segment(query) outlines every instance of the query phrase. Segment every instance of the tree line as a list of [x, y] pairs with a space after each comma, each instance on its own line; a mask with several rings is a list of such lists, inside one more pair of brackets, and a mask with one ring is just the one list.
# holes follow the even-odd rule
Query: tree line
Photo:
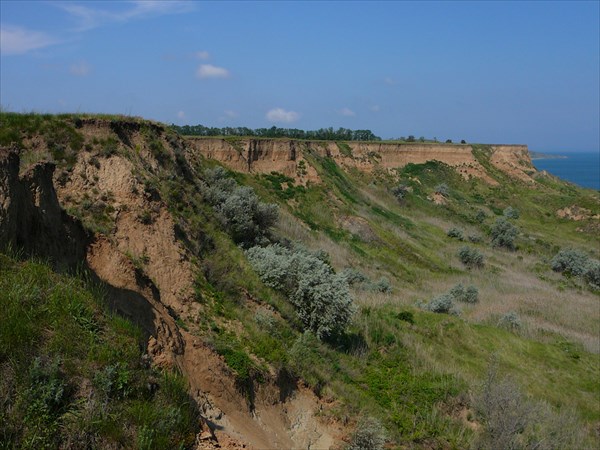
[[332, 140], [355, 141], [382, 141], [381, 137], [377, 136], [370, 130], [354, 130], [343, 128], [339, 128], [336, 130], [332, 127], [315, 130], [304, 130], [292, 128], [282, 128], [274, 126], [270, 128], [261, 128], [253, 129], [246, 127], [208, 127], [201, 125], [188, 125], [180, 126], [173, 124], [170, 126], [181, 135], [198, 136], [244, 136], [274, 138], [285, 138], [315, 140]]

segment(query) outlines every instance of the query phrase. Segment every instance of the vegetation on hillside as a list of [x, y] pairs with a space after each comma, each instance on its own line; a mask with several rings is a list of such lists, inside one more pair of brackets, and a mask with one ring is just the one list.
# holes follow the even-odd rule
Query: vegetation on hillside
[[[167, 129], [140, 124], [150, 151], [148, 157], [126, 145], [127, 132], [102, 140], [77, 139], [77, 117], [2, 116], [0, 138], [24, 145], [23, 155], [54, 160], [68, 169], [69, 161], [61, 156], [87, 152], [99, 159], [119, 155], [132, 161], [145, 196], [163, 200], [177, 223], [176, 234], [193, 256], [198, 271], [194, 293], [203, 313], [193, 320], [179, 317], [178, 322], [224, 357], [252, 411], [256, 388], [272, 375], [308, 385], [321, 398], [338, 400], [321, 414], [353, 429], [348, 439], [350, 448], [391, 446], [421, 448], [585, 448], [598, 444], [593, 431], [600, 421], [598, 323], [598, 249], [588, 246], [598, 226], [592, 219], [577, 222], [555, 216], [558, 209], [575, 204], [598, 215], [598, 194], [537, 174], [535, 189], [504, 174], [490, 162], [490, 148], [477, 145], [474, 154], [498, 185], [461, 177], [452, 167], [437, 161], [407, 165], [390, 172], [377, 167], [371, 174], [341, 168], [336, 161], [303, 147], [306, 162], [314, 167], [322, 181], [301, 186], [283, 174], [236, 174], [187, 151]], [[0, 369], [11, 388], [1, 390], [8, 417], [2, 432], [16, 445], [32, 440], [41, 425], [30, 421], [24, 398], [41, 397], [49, 446], [82, 435], [94, 446], [188, 445], [195, 411], [182, 393], [183, 379], [143, 367], [141, 336], [136, 328], [104, 309], [98, 292], [75, 278], [52, 274], [46, 266], [2, 256], [0, 286], [8, 314], [0, 316]], [[82, 394], [77, 386], [93, 386], [94, 404], [112, 413], [87, 422], [81, 413], [73, 426], [68, 411], [80, 412]], [[28, 139], [36, 134], [61, 145], [65, 153], [36, 153]], [[79, 208], [87, 228], [109, 234], [112, 225]], [[149, 377], [160, 387], [149, 393], [142, 388]], [[440, 206], [429, 200], [435, 192], [445, 197]], [[97, 398], [107, 384], [110, 395]], [[130, 435], [120, 431], [127, 425], [134, 430]], [[150, 211], [139, 220], [151, 223]]]
[[107, 310], [102, 286], [86, 281], [85, 273], [79, 276], [57, 275], [43, 262], [23, 261], [0, 254], [0, 365], [0, 448], [106, 448], [121, 447], [150, 449], [173, 448], [191, 448], [198, 430], [199, 412], [188, 394], [185, 380], [179, 374], [151, 369], [143, 352], [145, 337], [139, 328], [124, 318]]

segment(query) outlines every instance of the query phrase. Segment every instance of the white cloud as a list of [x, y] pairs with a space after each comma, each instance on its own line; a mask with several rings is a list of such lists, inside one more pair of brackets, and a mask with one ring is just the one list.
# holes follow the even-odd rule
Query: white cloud
[[177, 14], [187, 12], [194, 8], [193, 2], [176, 0], [169, 1], [151, 0], [134, 1], [124, 2], [120, 4], [115, 2], [116, 5], [124, 4], [129, 6], [125, 9], [117, 12], [94, 8], [70, 2], [57, 3], [56, 5], [65, 11], [78, 21], [77, 31], [83, 31], [95, 28], [108, 23], [117, 22], [124, 23], [133, 20], [172, 14]]
[[233, 119], [237, 118], [239, 115], [239, 113], [235, 111], [231, 110], [224, 110], [224, 115], [219, 117], [218, 120], [221, 122], [229, 122]]
[[76, 76], [80, 76], [82, 77], [88, 75], [91, 71], [91, 66], [85, 61], [80, 61], [70, 66], [70, 70], [69, 68], [70, 73]]
[[32, 50], [39, 49], [58, 43], [57, 39], [45, 33], [26, 29], [18, 26], [2, 25], [0, 28], [0, 53], [4, 55], [24, 54]]
[[178, 111], [177, 113], [177, 117], [180, 119], [184, 119], [186, 116], [184, 111]]
[[194, 56], [198, 59], [202, 60], [206, 60], [210, 58], [210, 54], [209, 52], [204, 50], [205, 51], [199, 51], [194, 54]]
[[290, 123], [298, 120], [300, 116], [298, 112], [292, 111], [287, 111], [281, 108], [273, 108], [267, 112], [266, 116], [267, 120], [273, 122], [277, 122]]
[[202, 79], [207, 78], [227, 78], [230, 76], [230, 72], [227, 69], [209, 64], [200, 65], [196, 72], [197, 77]]
[[348, 108], [342, 108], [339, 112], [342, 116], [351, 117], [352, 117], [356, 116], [355, 112]]

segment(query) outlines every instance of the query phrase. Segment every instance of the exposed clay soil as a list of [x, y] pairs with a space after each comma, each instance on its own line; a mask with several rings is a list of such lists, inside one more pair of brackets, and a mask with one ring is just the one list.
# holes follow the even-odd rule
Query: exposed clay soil
[[[350, 142], [346, 143], [351, 152], [350, 156], [343, 153], [335, 142], [319, 142], [284, 140], [266, 140], [241, 138], [233, 140], [218, 138], [192, 138], [185, 139], [195, 151], [205, 157], [219, 161], [234, 170], [242, 172], [261, 173], [279, 172], [294, 179], [297, 184], [305, 185], [309, 182], [319, 183], [320, 179], [314, 168], [307, 163], [305, 153], [315, 153], [321, 156], [333, 158], [340, 165], [347, 168], [353, 168], [370, 173], [379, 168], [390, 171], [412, 163], [419, 164], [434, 160], [445, 163], [454, 168], [464, 179], [479, 178], [492, 185], [498, 184], [475, 157], [471, 146], [450, 144], [405, 144]], [[535, 182], [529, 174], [535, 172], [526, 146], [518, 145], [492, 145], [491, 163], [510, 176], [531, 184]]]
[[[49, 257], [56, 263], [71, 267], [84, 263], [106, 287], [111, 306], [141, 325], [148, 338], [147, 350], [155, 365], [178, 368], [187, 378], [191, 395], [196, 399], [203, 416], [202, 430], [197, 437], [197, 449], [329, 448], [340, 446], [347, 431], [340, 424], [322, 421], [320, 412], [326, 411], [332, 406], [295, 381], [274, 372], [263, 384], [254, 387], [251, 408], [223, 359], [199, 337], [179, 326], [178, 318], [191, 325], [203, 313], [202, 305], [194, 300], [193, 283], [197, 269], [192, 262], [194, 255], [176, 238], [176, 224], [166, 205], [145, 190], [135, 173], [142, 167], [151, 172], [160, 171], [160, 163], [153, 154], [138, 124], [116, 123], [94, 119], [81, 123], [79, 129], [87, 142], [116, 136], [122, 149], [134, 153], [135, 157], [126, 157], [119, 153], [106, 155], [94, 151], [80, 152], [71, 170], [55, 170], [55, 165], [44, 161], [20, 168], [19, 150], [0, 149], [0, 244], [14, 243], [29, 252]], [[334, 143], [302, 143], [290, 140], [241, 140], [231, 142], [220, 139], [187, 140], [194, 153], [219, 160], [235, 170], [266, 173], [277, 171], [291, 177], [299, 184], [319, 183], [319, 176], [303, 155], [308, 150], [339, 160], [340, 164], [369, 172], [378, 167], [391, 170], [411, 162], [419, 163], [435, 159], [455, 167], [464, 178], [477, 177], [494, 182], [473, 155], [469, 146], [406, 146], [383, 144], [351, 143], [352, 156], [343, 155]], [[111, 228], [105, 235], [85, 230], [80, 222], [66, 212], [70, 207], [107, 202], [111, 204], [110, 214]], [[524, 181], [532, 180], [525, 172], [530, 169], [526, 149], [494, 148], [491, 161], [495, 166]], [[357, 217], [342, 217], [339, 224], [365, 241], [373, 240], [374, 232]], [[155, 125], [153, 130], [172, 158], [174, 145], [186, 146], [181, 140], [174, 143], [165, 137], [162, 129]], [[47, 155], [47, 148], [34, 137], [24, 143], [40, 155]], [[438, 205], [446, 201], [440, 194], [431, 199]], [[580, 217], [571, 210], [563, 212], [569, 218]]]
[[[189, 250], [176, 238], [175, 223], [165, 204], [147, 194], [135, 175], [136, 167], [130, 160], [118, 154], [103, 156], [93, 152], [81, 152], [71, 170], [55, 172], [54, 163], [42, 162], [20, 169], [19, 150], [1, 149], [0, 157], [0, 244], [12, 243], [24, 246], [26, 251], [50, 257], [53, 261], [72, 267], [84, 263], [107, 288], [107, 298], [112, 307], [141, 325], [148, 338], [147, 351], [156, 366], [179, 368], [188, 381], [191, 395], [197, 400], [203, 419], [203, 430], [197, 437], [197, 448], [261, 449], [266, 448], [329, 448], [338, 444], [344, 433], [340, 426], [320, 420], [316, 413], [329, 407], [311, 391], [288, 380], [283, 385], [276, 374], [255, 388], [253, 405], [251, 409], [223, 358], [190, 331], [183, 330], [177, 323], [178, 318], [191, 325], [202, 312], [202, 306], [192, 298], [195, 270]], [[86, 201], [92, 204], [110, 198], [112, 229], [107, 235], [86, 232], [79, 221], [66, 213], [66, 209]], [[137, 148], [139, 159], [154, 171], [159, 164], [152, 156], [142, 135], [133, 126], [121, 140], [130, 148]], [[107, 122], [91, 121], [80, 129], [88, 141], [95, 137], [103, 138], [115, 134]], [[163, 141], [168, 150], [169, 142]]]
[[583, 208], [576, 205], [574, 205], [567, 207], [563, 208], [556, 211], [556, 214], [558, 217], [575, 221], [582, 221], [591, 219], [600, 220], [600, 215], [593, 215], [589, 209]]

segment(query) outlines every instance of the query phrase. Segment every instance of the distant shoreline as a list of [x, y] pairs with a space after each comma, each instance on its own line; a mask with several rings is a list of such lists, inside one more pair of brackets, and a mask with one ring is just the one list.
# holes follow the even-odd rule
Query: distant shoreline
[[562, 155], [550, 154], [540, 153], [542, 152], [529, 151], [530, 156], [531, 160], [546, 159], [567, 159], [568, 157], [569, 156]]

